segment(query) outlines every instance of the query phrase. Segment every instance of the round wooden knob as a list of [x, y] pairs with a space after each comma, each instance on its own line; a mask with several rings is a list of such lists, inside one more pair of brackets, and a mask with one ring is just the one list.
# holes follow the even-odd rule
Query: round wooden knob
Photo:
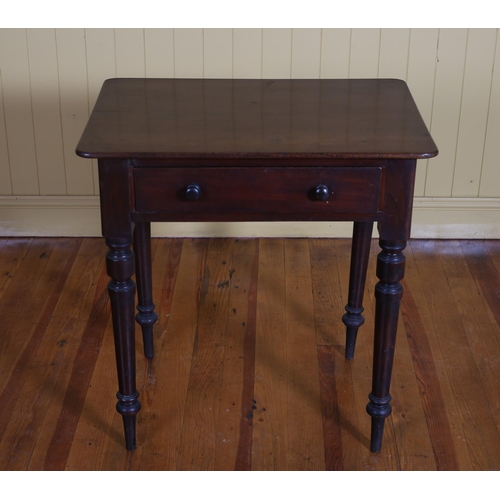
[[198, 200], [201, 194], [201, 190], [198, 184], [189, 184], [186, 189], [185, 191], [185, 195], [186, 199], [190, 201], [194, 201]]
[[321, 184], [315, 187], [315, 194], [316, 200], [321, 201], [327, 201], [330, 193], [328, 187], [325, 185]]

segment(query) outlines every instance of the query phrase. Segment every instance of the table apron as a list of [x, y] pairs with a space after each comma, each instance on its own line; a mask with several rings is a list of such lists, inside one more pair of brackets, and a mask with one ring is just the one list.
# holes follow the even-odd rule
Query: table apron
[[169, 221], [247, 221], [372, 220], [376, 220], [381, 211], [381, 204], [383, 189], [384, 167], [379, 167], [234, 168], [135, 168], [133, 176], [135, 208], [133, 220]]

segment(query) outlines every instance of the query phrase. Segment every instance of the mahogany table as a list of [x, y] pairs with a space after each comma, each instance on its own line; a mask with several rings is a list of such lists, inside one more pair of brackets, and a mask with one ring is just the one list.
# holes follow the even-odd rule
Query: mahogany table
[[373, 224], [377, 221], [381, 251], [377, 260], [376, 310], [372, 390], [366, 410], [372, 419], [371, 451], [380, 452], [385, 418], [391, 414], [389, 391], [405, 261], [403, 253], [410, 232], [416, 159], [434, 157], [438, 153], [404, 81], [389, 79], [305, 80], [157, 79], [123, 78], [106, 80], [76, 151], [83, 158], [98, 158], [102, 229], [109, 251], [106, 255], [119, 385], [117, 410], [123, 417], [127, 450], [136, 447], [136, 416], [140, 408], [136, 386], [135, 349], [135, 284], [131, 277], [136, 274], [138, 294], [137, 322], [141, 325], [146, 357], [153, 358], [153, 326], [157, 318], [152, 297], [150, 222], [159, 221], [354, 221], [348, 303], [342, 319], [346, 326], [346, 358], [353, 358], [357, 331], [364, 321], [362, 302]]

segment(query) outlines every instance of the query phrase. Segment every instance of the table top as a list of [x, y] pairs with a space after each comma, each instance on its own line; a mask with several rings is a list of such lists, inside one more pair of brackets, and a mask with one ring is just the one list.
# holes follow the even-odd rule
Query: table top
[[254, 158], [415, 159], [434, 157], [438, 152], [405, 82], [394, 79], [306, 79], [269, 80], [116, 78], [105, 81], [76, 151], [78, 155], [88, 158], [138, 159], [143, 158]]

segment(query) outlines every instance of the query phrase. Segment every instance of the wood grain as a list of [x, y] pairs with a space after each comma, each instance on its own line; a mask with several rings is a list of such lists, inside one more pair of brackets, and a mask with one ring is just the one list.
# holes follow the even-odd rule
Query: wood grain
[[197, 326], [188, 385], [179, 453], [179, 460], [177, 466], [179, 470], [212, 470], [214, 466], [215, 451], [218, 438], [216, 431], [219, 411], [221, 386], [223, 375], [227, 321], [229, 310], [229, 290], [233, 267], [233, 241], [224, 239], [210, 240], [203, 277]]
[[345, 328], [340, 319], [344, 312], [344, 308], [347, 302], [343, 303], [343, 299], [337, 288], [332, 285], [339, 281], [339, 275], [336, 254], [335, 241], [330, 239], [311, 239], [310, 244], [310, 253], [313, 294], [316, 340], [318, 345], [329, 345], [340, 346], [345, 344]]
[[[371, 454], [368, 449], [370, 420], [365, 410], [371, 379], [375, 271], [376, 241], [372, 243], [364, 303], [366, 322], [360, 329], [354, 360], [345, 360], [342, 314], [347, 295], [350, 246], [349, 240], [221, 239], [154, 239], [152, 244], [154, 293], [159, 319], [155, 328], [156, 356], [151, 361], [143, 357], [141, 335], [136, 336], [138, 385], [143, 408], [139, 414], [138, 447], [133, 453], [124, 449], [121, 416], [115, 411], [117, 379], [104, 264], [105, 244], [101, 239], [0, 239], [0, 313], [5, 329], [0, 341], [2, 384], [0, 396], [0, 467], [4, 470], [245, 470], [497, 470], [500, 466], [500, 416], [497, 378], [500, 356], [499, 290], [500, 286], [500, 245], [495, 241], [411, 241], [405, 251], [407, 262], [391, 392], [393, 412], [388, 419], [381, 454]], [[336, 301], [332, 311], [328, 307], [329, 297]], [[340, 330], [333, 331], [336, 316]], [[28, 285], [34, 293], [25, 294]]]
[[[404, 297], [401, 308], [402, 316], [417, 381], [421, 396], [421, 402], [425, 415], [427, 426], [427, 432], [430, 437], [434, 459], [437, 470], [457, 470], [458, 466], [454, 444], [450, 429], [446, 406], [444, 401], [431, 347], [426, 335], [426, 327], [421, 315], [415, 312], [421, 310], [417, 305], [412, 290], [418, 286], [416, 282], [414, 287], [406, 286], [408, 279], [403, 283], [404, 291]], [[408, 259], [408, 274], [412, 272], [410, 259]], [[421, 298], [421, 290], [416, 290], [415, 296]]]
[[285, 240], [285, 269], [286, 283], [285, 302], [286, 306], [287, 392], [288, 458], [287, 462], [289, 470], [325, 470], [324, 458], [322, 420], [318, 372], [318, 362], [315, 338], [315, 327], [309, 247], [308, 240], [300, 239]]
[[253, 412], [254, 420], [252, 455], [252, 470], [287, 470], [288, 431], [286, 421], [287, 402], [286, 398], [287, 378], [286, 362], [287, 356], [285, 290], [285, 256], [284, 239], [265, 239], [259, 241], [259, 263], [257, 303], [257, 312], [255, 386], [255, 397], [257, 409]]
[[[2, 455], [1, 469], [12, 470], [26, 469], [29, 463], [53, 388], [51, 383], [44, 384], [44, 377], [52, 378], [53, 373], [58, 371], [57, 361], [47, 359], [47, 353], [51, 351], [55, 345], [61, 346], [61, 342], [54, 342], [47, 333], [50, 323], [69, 274], [72, 269], [82, 241], [59, 241], [59, 248], [52, 252], [50, 260], [58, 266], [55, 270], [48, 262], [47, 266], [52, 272], [52, 287], [30, 333], [29, 339], [18, 356], [13, 357], [16, 361], [10, 376], [5, 380], [6, 384], [0, 397], [0, 403], [5, 410], [2, 414], [0, 437], [5, 446], [5, 451]], [[9, 364], [5, 361], [1, 364], [6, 368]], [[60, 250], [66, 245], [65, 253]], [[30, 390], [22, 391], [27, 386]], [[39, 283], [45, 283], [42, 278]], [[27, 413], [26, 407], [31, 408]], [[25, 418], [18, 417], [23, 414]]]
[[[498, 432], [490, 411], [484, 387], [479, 375], [478, 366], [475, 361], [458, 308], [458, 304], [454, 298], [450, 280], [443, 269], [440, 257], [434, 242], [427, 243], [430, 250], [426, 256], [425, 266], [419, 268], [420, 277], [424, 280], [432, 280], [434, 285], [431, 289], [427, 288], [426, 293], [428, 305], [438, 332], [438, 342], [442, 352], [448, 378], [460, 417], [461, 429], [455, 433], [455, 439], [464, 441], [467, 445], [467, 449], [471, 462], [471, 468], [475, 470], [489, 470], [495, 467], [495, 448], [498, 448]], [[486, 439], [479, 447], [478, 443], [483, 439]], [[482, 439], [478, 437], [480, 432]]]
[[257, 287], [258, 261], [259, 257], [257, 240], [235, 240], [233, 258], [229, 287], [230, 299], [229, 307], [230, 311], [227, 320], [227, 333], [225, 345], [224, 370], [220, 398], [219, 415], [217, 425], [217, 437], [215, 470], [252, 470], [252, 440], [254, 420], [254, 412], [257, 408], [254, 392], [256, 335]]
[[336, 384], [336, 363], [335, 356], [336, 347], [329, 345], [320, 345], [317, 348], [321, 404], [324, 447], [324, 452], [325, 470], [343, 470], [341, 423]]
[[[142, 449], [142, 457], [140, 466], [141, 470], [176, 470], [184, 421], [184, 414], [197, 325], [203, 273], [207, 256], [207, 240], [183, 240], [180, 256], [178, 248], [175, 253], [175, 261], [170, 257], [160, 264], [159, 259], [154, 263], [153, 276], [165, 276], [162, 280], [155, 281], [158, 291], [154, 290], [155, 296], [160, 298], [157, 304], [159, 315], [157, 331], [161, 339], [154, 338], [158, 351], [148, 371], [143, 399], [150, 399], [147, 432]], [[176, 262], [178, 267], [177, 278], [173, 280], [172, 266]], [[165, 252], [159, 251], [160, 257]]]

